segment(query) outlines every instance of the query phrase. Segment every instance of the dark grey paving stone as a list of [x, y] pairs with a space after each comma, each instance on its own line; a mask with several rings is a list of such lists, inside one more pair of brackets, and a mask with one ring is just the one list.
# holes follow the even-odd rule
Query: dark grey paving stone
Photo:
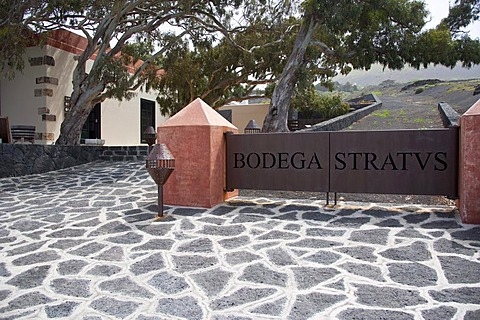
[[254, 251], [259, 251], [266, 248], [274, 247], [280, 244], [282, 242], [278, 241], [267, 241], [259, 244], [255, 244], [251, 246]]
[[268, 258], [271, 263], [275, 265], [280, 267], [292, 265], [296, 265], [297, 263], [294, 259], [286, 250], [280, 248], [276, 248], [274, 249], [268, 250], [266, 253]]
[[311, 238], [306, 238], [292, 243], [288, 243], [287, 246], [292, 247], [314, 248], [328, 248], [337, 246], [341, 246], [342, 244], [341, 242], [325, 240], [321, 239]]
[[416, 241], [410, 245], [385, 250], [378, 253], [382, 256], [389, 259], [403, 261], [423, 261], [430, 260], [432, 257], [429, 249], [426, 243], [420, 241]]
[[242, 214], [237, 216], [232, 220], [232, 224], [236, 224], [253, 223], [263, 221], [267, 220], [266, 219], [265, 217], [255, 215], [247, 214]]
[[48, 246], [49, 248], [58, 249], [68, 249], [79, 245], [85, 243], [89, 241], [90, 240], [83, 240], [65, 239], [66, 240], [62, 239], [63, 240], [58, 240]]
[[286, 214], [279, 215], [272, 217], [272, 219], [286, 221], [295, 221], [299, 220], [298, 214], [295, 210], [295, 212], [286, 213]]
[[203, 319], [203, 311], [198, 302], [194, 297], [190, 296], [178, 298], [164, 298], [159, 300], [156, 310], [156, 312], [178, 317], [195, 320], [199, 320]]
[[431, 231], [427, 233], [433, 237], [438, 238], [439, 238], [444, 236], [445, 232], [443, 231]]
[[394, 235], [397, 237], [401, 237], [411, 239], [411, 238], [426, 239], [431, 239], [431, 238], [427, 236], [422, 234], [418, 231], [413, 229], [405, 229]]
[[311, 293], [297, 295], [294, 303], [288, 316], [288, 319], [306, 319], [310, 318], [316, 314], [348, 298], [344, 295], [337, 295], [314, 292]]
[[335, 289], [341, 291], [345, 291], [345, 284], [343, 279], [340, 280], [333, 283], [323, 285], [326, 287]]
[[291, 205], [287, 205], [279, 208], [278, 211], [280, 212], [299, 211], [319, 211], [319, 207], [302, 205], [297, 205], [293, 204]]
[[425, 223], [421, 224], [421, 228], [430, 229], [458, 229], [462, 227], [452, 218], [451, 220], [439, 220]]
[[276, 293], [277, 291], [276, 289], [268, 288], [252, 288], [244, 287], [237, 290], [231, 294], [214, 300], [210, 302], [210, 308], [213, 310], [222, 310], [230, 308], [235, 307], [265, 298], [270, 296]]
[[361, 242], [373, 244], [386, 245], [387, 243], [390, 230], [386, 229], [373, 229], [371, 230], [364, 230], [352, 231], [349, 240], [359, 242]]
[[196, 228], [196, 225], [191, 222], [186, 218], [184, 219], [182, 219], [180, 225], [181, 230], [186, 230], [184, 231], [192, 230]]
[[15, 276], [5, 283], [14, 286], [20, 289], [28, 289], [36, 287], [41, 286], [47, 276], [50, 269], [50, 265], [40, 266], [34, 267], [19, 274]]
[[0, 313], [8, 312], [10, 311], [29, 308], [34, 306], [43, 305], [54, 301], [56, 301], [52, 299], [39, 292], [30, 292], [17, 297], [9, 301], [8, 305], [0, 309]]
[[[150, 221], [154, 221], [154, 220], [157, 216], [157, 214], [151, 213], [144, 213], [140, 214], [125, 216], [123, 218], [124, 221], [130, 224], [134, 224], [138, 222]], [[173, 219], [174, 221], [173, 217], [169, 216], [164, 216], [163, 220], [162, 221]], [[155, 210], [156, 213], [159, 210]]]
[[101, 290], [109, 292], [115, 294], [119, 293], [125, 295], [133, 297], [146, 298], [150, 298], [154, 296], [151, 292], [137, 284], [137, 283], [133, 281], [127, 276], [111, 280], [105, 280], [98, 285]]
[[106, 297], [102, 297], [95, 300], [90, 303], [90, 308], [103, 313], [120, 319], [124, 319], [134, 313], [138, 308], [139, 304], [135, 302], [127, 301], [123, 301], [112, 298]]
[[426, 220], [430, 218], [430, 214], [426, 213], [412, 213], [414, 214], [410, 214], [403, 216], [403, 219], [405, 219], [407, 223], [412, 224], [417, 224]]
[[480, 309], [476, 310], [473, 311], [471, 310], [466, 311], [465, 315], [463, 319], [464, 320], [476, 320], [480, 319]]
[[40, 263], [49, 262], [61, 259], [60, 255], [54, 251], [52, 250], [47, 250], [49, 251], [45, 251], [33, 253], [16, 259], [12, 261], [12, 264], [16, 266], [28, 265]]
[[480, 283], [480, 263], [468, 260], [460, 257], [454, 256], [438, 256], [443, 272], [449, 283], [453, 284], [458, 283]]
[[176, 276], [166, 271], [159, 273], [154, 276], [149, 280], [148, 279], [148, 284], [160, 291], [166, 294], [176, 294], [191, 288], [190, 286], [186, 281], [184, 277]]
[[461, 255], [473, 256], [477, 251], [476, 249], [468, 248], [462, 245], [457, 242], [443, 238], [434, 242], [434, 250], [438, 252], [444, 253], [463, 254]]
[[58, 223], [62, 222], [65, 218], [65, 215], [63, 214], [56, 214], [52, 215], [42, 219], [42, 221], [47, 222]]
[[[140, 315], [135, 319], [138, 320], [166, 320], [165, 317], [153, 316], [147, 316], [140, 314], [142, 315]], [[99, 320], [101, 320], [100, 318]]]
[[246, 213], [254, 214], [253, 213], [261, 215], [266, 215], [270, 216], [275, 214], [276, 213], [267, 208], [261, 207], [246, 207], [241, 209], [240, 208], [239, 213], [243, 214]]
[[9, 277], [11, 276], [11, 272], [7, 269], [6, 264], [4, 262], [0, 262], [0, 277]]
[[[457, 309], [453, 307], [449, 306], [441, 306], [439, 307], [426, 310], [422, 310], [421, 313], [424, 320], [447, 320], [454, 319], [454, 317], [457, 311]], [[480, 319], [480, 318], [476, 318], [476, 319]]]
[[63, 238], [61, 239], [68, 238], [75, 238], [83, 236], [86, 232], [86, 230], [84, 229], [78, 229], [67, 228], [63, 229], [46, 234], [46, 237], [53, 238]]
[[236, 209], [236, 207], [228, 206], [219, 206], [213, 209], [213, 210], [209, 212], [209, 214], [217, 216], [225, 215], [231, 212]]
[[240, 264], [252, 262], [253, 261], [262, 259], [262, 257], [256, 254], [251, 253], [247, 251], [238, 251], [236, 252], [227, 253], [226, 256], [226, 262], [232, 266]]
[[388, 320], [386, 319], [399, 320], [412, 320], [416, 318], [412, 315], [404, 312], [388, 310], [374, 309], [347, 308], [349, 309], [343, 311], [338, 314], [338, 320], [353, 320], [351, 319], [359, 320], [364, 320], [381, 319]]
[[46, 305], [45, 308], [45, 312], [48, 318], [59, 318], [68, 317], [72, 314], [74, 310], [80, 303], [75, 302], [71, 301], [69, 301], [56, 305]]
[[357, 290], [356, 295], [358, 303], [369, 306], [389, 308], [402, 308], [408, 306], [415, 306], [427, 303], [427, 300], [420, 296], [419, 291], [413, 290], [399, 289], [399, 288], [369, 285], [356, 283], [354, 286]]
[[23, 233], [23, 235], [35, 240], [39, 240], [41, 239], [43, 234], [47, 232], [46, 230], [39, 230], [39, 231], [28, 233]]
[[461, 240], [465, 240], [480, 241], [480, 227], [473, 227], [470, 229], [451, 232], [452, 239]]
[[335, 218], [335, 215], [325, 213], [317, 211], [312, 212], [310, 211], [306, 212], [304, 212], [301, 216], [303, 220], [316, 221], [322, 222], [326, 222], [331, 220]]
[[2, 301], [6, 300], [7, 297], [11, 294], [13, 293], [9, 290], [0, 290], [0, 301]]
[[329, 223], [328, 226], [343, 227], [359, 227], [366, 224], [370, 223], [371, 219], [370, 217], [342, 217]]
[[295, 281], [298, 289], [302, 290], [311, 288], [334, 277], [340, 273], [337, 269], [331, 268], [302, 267], [293, 267], [292, 270], [294, 274]]
[[100, 226], [94, 230], [88, 233], [88, 236], [93, 237], [104, 235], [119, 233], [130, 231], [131, 231], [131, 228], [127, 225], [117, 221], [112, 221]]
[[98, 276], [100, 276], [109, 277], [122, 271], [122, 268], [112, 265], [95, 265], [94, 267], [87, 272], [87, 274]]
[[3, 237], [5, 238], [0, 238], [0, 244], [8, 243], [12, 243], [16, 241], [18, 239], [15, 237]]
[[382, 227], [395, 228], [399, 228], [403, 227], [403, 225], [399, 220], [395, 219], [391, 218], [393, 219], [386, 219], [374, 224], [375, 226]]
[[47, 223], [32, 220], [28, 219], [22, 219], [13, 223], [9, 228], [15, 230], [17, 230], [23, 232], [31, 231], [35, 231], [44, 227], [48, 225]]
[[282, 312], [285, 307], [287, 300], [286, 298], [280, 298], [282, 299], [275, 300], [275, 301], [262, 304], [257, 307], [253, 308], [250, 312], [258, 314], [274, 316], [281, 316]]
[[124, 259], [124, 252], [122, 247], [117, 246], [113, 247], [112, 247], [93, 257], [94, 259], [106, 261], [123, 261]]
[[57, 278], [50, 281], [50, 288], [56, 293], [65, 295], [73, 297], [79, 297], [86, 298], [91, 296], [92, 294], [90, 290], [90, 280], [75, 279], [63, 278]]
[[101, 223], [99, 218], [94, 218], [92, 219], [91, 219], [77, 223], [72, 225], [74, 227], [92, 227], [97, 226]]
[[[282, 223], [283, 222], [272, 220], [268, 220], [265, 222], [263, 222], [255, 224], [254, 227], [263, 229], [267, 230], [271, 230], [276, 228], [276, 227]], [[274, 219], [273, 217], [272, 219]]]
[[206, 210], [204, 209], [186, 208], [176, 208], [173, 212], [172, 214], [174, 215], [185, 216], [192, 216], [206, 212]]
[[140, 234], [133, 232], [128, 232], [128, 233], [121, 235], [107, 238], [106, 241], [119, 244], [133, 244], [142, 242], [143, 238], [144, 237]]
[[361, 263], [346, 262], [339, 266], [342, 268], [352, 274], [360, 276], [374, 280], [378, 282], [385, 282], [385, 280], [382, 274], [382, 270], [378, 267], [373, 265]]
[[59, 263], [57, 267], [57, 272], [61, 275], [76, 275], [89, 263], [82, 260], [67, 260], [69, 261], [64, 261]]
[[246, 281], [255, 283], [262, 284], [277, 286], [286, 287], [288, 279], [288, 274], [276, 271], [272, 269], [267, 267], [261, 263], [255, 263], [257, 264], [250, 265], [245, 268], [243, 272], [238, 279], [242, 281]]
[[198, 273], [191, 275], [191, 277], [198, 286], [210, 297], [216, 296], [224, 290], [228, 284], [229, 280], [233, 277], [233, 273], [218, 268], [216, 269]]
[[199, 255], [182, 256], [178, 256], [172, 255], [172, 259], [175, 266], [176, 271], [181, 273], [198, 270], [211, 267], [219, 263], [217, 257], [211, 257]]
[[167, 251], [171, 250], [172, 247], [175, 242], [174, 240], [163, 238], [157, 238], [155, 239], [149, 240], [145, 243], [141, 245], [132, 248], [132, 251], [157, 251], [155, 250], [163, 251]]
[[377, 256], [373, 253], [375, 249], [376, 248], [365, 246], [357, 246], [355, 247], [349, 247], [335, 248], [335, 251], [343, 253], [351, 257], [356, 259], [370, 262], [374, 262], [377, 260]]
[[205, 252], [213, 252], [213, 245], [212, 241], [208, 238], [200, 238], [188, 242], [181, 245], [177, 248], [177, 252], [192, 252], [196, 253]]
[[300, 236], [299, 234], [291, 232], [277, 230], [273, 230], [256, 238], [255, 240], [293, 240], [299, 238]]
[[333, 252], [320, 250], [315, 253], [311, 255], [303, 257], [304, 260], [313, 262], [325, 265], [328, 265], [333, 263], [340, 259], [342, 256], [339, 254]]
[[454, 302], [464, 304], [480, 304], [480, 287], [462, 287], [460, 288], [452, 288], [440, 290], [430, 290], [429, 295], [435, 300], [441, 302]]
[[346, 232], [346, 230], [336, 229], [316, 228], [308, 228], [306, 231], [306, 236], [313, 237], [339, 237], [343, 236]]
[[242, 225], [217, 226], [211, 225], [204, 225], [203, 227], [198, 233], [216, 236], [237, 236], [241, 234], [246, 231], [246, 228]]
[[388, 263], [389, 277], [395, 282], [406, 285], [417, 287], [433, 286], [437, 284], [438, 278], [437, 271], [429, 267], [419, 263], [414, 262], [412, 263]]
[[285, 225], [283, 229], [285, 230], [292, 231], [301, 231], [302, 227], [300, 224], [290, 223], [286, 225]]
[[399, 212], [389, 210], [382, 208], [376, 207], [372, 207], [374, 208], [367, 209], [362, 211], [361, 213], [365, 215], [367, 215], [378, 218], [389, 218], [397, 216], [399, 216]]
[[138, 275], [146, 273], [157, 270], [160, 270], [164, 268], [165, 264], [163, 256], [161, 253], [154, 253], [146, 258], [132, 264], [130, 268], [130, 270], [133, 274]]
[[93, 242], [87, 244], [76, 249], [70, 250], [67, 252], [70, 254], [85, 257], [98, 252], [102, 250], [107, 246], [104, 244]]
[[[217, 225], [222, 225], [226, 223], [227, 221], [226, 219], [218, 217], [206, 217], [198, 219], [195, 221], [202, 222]], [[186, 219], [184, 219], [187, 221], [190, 221]]]

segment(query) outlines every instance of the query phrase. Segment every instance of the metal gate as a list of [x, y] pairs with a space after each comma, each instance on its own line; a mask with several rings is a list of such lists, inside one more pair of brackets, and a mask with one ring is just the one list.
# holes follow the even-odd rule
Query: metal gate
[[454, 198], [458, 196], [458, 128], [446, 129], [324, 132], [259, 134], [230, 134], [226, 135], [227, 145], [227, 161], [226, 182], [227, 190], [237, 189], [253, 189], [330, 192], [435, 195], [442, 195]]

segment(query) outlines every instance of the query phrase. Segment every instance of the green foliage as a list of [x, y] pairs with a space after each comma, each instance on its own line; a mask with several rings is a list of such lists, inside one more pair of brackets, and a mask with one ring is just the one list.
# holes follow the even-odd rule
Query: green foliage
[[450, 11], [448, 16], [444, 22], [449, 26], [452, 31], [457, 32], [462, 28], [467, 26], [471, 23], [480, 19], [480, 0], [456, 0], [454, 6], [450, 7]]
[[296, 109], [301, 112], [305, 118], [317, 118], [329, 119], [348, 113], [350, 109], [349, 103], [344, 102], [339, 94], [320, 94], [313, 90], [311, 90], [306, 94], [293, 98], [292, 101], [291, 107]]
[[414, 93], [416, 94], [420, 94], [420, 93], [424, 92], [424, 88], [417, 88]]
[[378, 110], [374, 112], [373, 111], [372, 116], [379, 117], [383, 119], [388, 118], [390, 115], [390, 111], [388, 110]]

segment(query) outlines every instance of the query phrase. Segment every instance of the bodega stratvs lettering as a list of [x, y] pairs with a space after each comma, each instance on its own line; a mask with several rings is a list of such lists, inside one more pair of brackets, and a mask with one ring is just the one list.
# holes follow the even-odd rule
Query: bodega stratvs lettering
[[[339, 152], [334, 155], [334, 170], [352, 170], [407, 171], [413, 168], [423, 170], [445, 171], [448, 167], [446, 152], [404, 152], [380, 154], [370, 152]], [[253, 152], [248, 154], [240, 153], [234, 153], [234, 169], [241, 169], [245, 168], [254, 169], [276, 169], [319, 170], [324, 169], [324, 164], [321, 163], [320, 158], [316, 152], [310, 153], [298, 152], [290, 153], [286, 152], [272, 153], [268, 152], [260, 153]]]

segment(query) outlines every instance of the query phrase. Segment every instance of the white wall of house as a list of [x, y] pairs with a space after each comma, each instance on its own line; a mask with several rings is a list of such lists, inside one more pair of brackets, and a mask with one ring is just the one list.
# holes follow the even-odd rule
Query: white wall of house
[[[1, 115], [9, 117], [10, 125], [36, 125], [37, 138], [36, 143], [43, 144], [52, 144], [59, 136], [61, 124], [64, 118], [64, 97], [72, 94], [72, 75], [76, 62], [73, 53], [56, 48], [47, 44], [43, 48], [35, 47], [27, 48], [25, 55], [25, 69], [21, 72], [17, 72], [13, 80], [2, 79], [0, 90]], [[105, 139], [105, 145], [141, 145], [140, 114], [140, 99], [155, 100], [156, 96], [155, 92], [145, 92], [138, 90], [136, 96], [127, 101], [108, 99], [101, 104], [101, 139]], [[31, 66], [28, 59], [35, 57], [41, 57], [47, 55], [53, 57], [55, 61], [55, 66], [43, 65]], [[156, 127], [165, 121], [166, 117], [161, 116], [158, 105], [155, 101], [155, 113]], [[36, 79], [40, 77], [49, 77], [58, 79], [58, 84], [46, 83], [37, 84]], [[50, 89], [54, 92], [52, 96], [45, 95], [35, 96], [35, 89]], [[49, 117], [42, 120], [43, 108], [47, 108]], [[91, 60], [87, 65], [87, 73], [92, 64]]]
[[236, 105], [226, 105], [219, 108], [218, 110], [232, 110], [232, 122], [238, 129], [239, 133], [244, 133], [244, 129], [247, 125], [250, 120], [255, 120], [260, 127], [262, 127], [265, 118], [268, 112], [269, 104], [240, 104]]

